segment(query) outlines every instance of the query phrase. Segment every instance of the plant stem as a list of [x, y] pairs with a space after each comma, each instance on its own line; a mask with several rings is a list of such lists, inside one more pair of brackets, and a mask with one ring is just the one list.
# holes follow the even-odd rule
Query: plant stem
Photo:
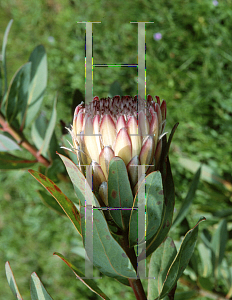
[[[131, 262], [137, 274], [137, 257], [135, 253], [134, 248], [129, 248], [129, 243], [127, 233], [124, 233], [124, 234], [121, 240], [121, 245], [125, 251]], [[128, 278], [128, 280], [137, 300], [147, 300], [147, 298], [144, 290], [140, 279], [138, 278], [136, 279], [132, 278]]]
[[147, 300], [147, 298], [141, 282], [140, 279], [130, 279], [128, 278], [130, 285], [132, 288], [134, 293], [137, 300]]
[[20, 145], [28, 151], [35, 157], [37, 161], [41, 163], [47, 167], [52, 163], [44, 157], [44, 156], [40, 154], [38, 150], [24, 138], [24, 136], [11, 126], [5, 119], [2, 113], [0, 111], [0, 125], [2, 126], [1, 130], [10, 134], [17, 142]]
[[174, 297], [177, 286], [177, 283], [169, 293], [167, 296], [168, 296], [169, 300], [174, 300]]

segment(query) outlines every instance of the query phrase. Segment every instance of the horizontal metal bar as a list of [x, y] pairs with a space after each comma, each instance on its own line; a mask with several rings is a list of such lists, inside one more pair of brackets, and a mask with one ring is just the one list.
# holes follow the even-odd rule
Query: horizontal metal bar
[[138, 67], [138, 64], [93, 64], [93, 67]]

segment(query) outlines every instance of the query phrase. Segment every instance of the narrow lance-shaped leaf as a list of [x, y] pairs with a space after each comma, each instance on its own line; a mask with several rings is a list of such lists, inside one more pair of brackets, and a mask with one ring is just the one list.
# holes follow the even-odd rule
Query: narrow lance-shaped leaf
[[[43, 156], [44, 156], [49, 160], [53, 162], [52, 164], [52, 168], [55, 167], [54, 162], [56, 159], [59, 160], [56, 153], [59, 147], [55, 133], [54, 129], [48, 145], [46, 141], [46, 143], [48, 147], [47, 151], [45, 153], [43, 146], [44, 148], [45, 139], [48, 139], [45, 134], [48, 134], [49, 130], [48, 129], [48, 121], [46, 117], [45, 118], [45, 113], [41, 112], [34, 122], [32, 123], [31, 130], [31, 136], [34, 143], [37, 149], [42, 149], [43, 147]], [[53, 119], [53, 125], [54, 127], [55, 120], [55, 116]], [[62, 152], [64, 151], [60, 149]], [[50, 165], [49, 170], [51, 167]], [[51, 125], [51, 120], [50, 123]], [[56, 164], [57, 166], [57, 161]], [[62, 162], [61, 163], [63, 166]]]
[[[175, 293], [175, 300], [184, 300], [182, 299], [186, 300], [190, 299], [190, 300], [194, 299], [198, 299], [196, 298], [198, 295], [198, 294], [197, 290], [188, 290], [190, 291], [179, 292]], [[169, 300], [169, 298], [167, 295], [167, 300]]]
[[162, 179], [164, 196], [163, 211], [162, 216], [161, 223], [156, 233], [151, 239], [147, 241], [146, 246], [146, 253], [142, 252], [139, 257], [139, 261], [143, 259], [145, 259], [145, 255], [148, 257], [150, 254], [154, 252], [163, 241], [167, 235], [171, 227], [174, 207], [175, 202], [175, 198], [174, 185], [171, 170], [169, 159], [168, 157], [167, 157], [163, 167], [165, 170], [165, 174], [161, 172], [162, 176]]
[[199, 253], [201, 260], [202, 270], [202, 274], [201, 276], [206, 278], [212, 275], [213, 268], [212, 263], [212, 253], [211, 249], [207, 247], [204, 243], [199, 243], [198, 246]]
[[[220, 272], [220, 277], [221, 281], [223, 278], [223, 281], [226, 286], [227, 291], [229, 290], [225, 298], [227, 299], [231, 299], [230, 294], [232, 291], [232, 266], [230, 266], [231, 263], [228, 258], [224, 257], [221, 265]], [[213, 277], [212, 278], [213, 280]]]
[[7, 261], [5, 265], [5, 268], [7, 280], [9, 285], [11, 289], [13, 294], [17, 300], [23, 300], [23, 299], [19, 291], [13, 274], [12, 270], [10, 266], [10, 263]]
[[54, 197], [63, 210], [69, 218], [79, 233], [80, 234], [81, 234], [80, 223], [80, 217], [79, 213], [77, 209], [70, 199], [64, 194], [63, 193], [55, 183], [44, 175], [38, 172], [33, 170], [29, 170], [30, 174], [45, 187], [48, 192]]
[[48, 122], [43, 112], [42, 111], [32, 124], [31, 129], [31, 136], [34, 143], [37, 149], [39, 149], [42, 147], [46, 132], [46, 130], [48, 126]]
[[16, 169], [27, 168], [33, 166], [36, 162], [37, 164], [37, 160], [27, 160], [23, 158], [15, 156], [5, 152], [0, 152], [0, 169]]
[[[110, 162], [109, 168], [108, 183], [108, 203], [109, 207], [114, 208], [120, 208], [117, 210], [111, 210], [111, 214], [116, 223], [119, 227], [123, 229], [127, 229], [128, 228], [130, 213], [132, 212], [129, 210], [133, 204], [133, 196], [130, 184], [126, 167], [124, 162], [121, 158], [117, 157], [113, 157]], [[119, 209], [123, 207], [124, 209]], [[124, 208], [129, 208], [127, 210]]]
[[55, 255], [56, 255], [62, 259], [71, 269], [79, 280], [85, 284], [89, 289], [101, 297], [102, 299], [109, 300], [108, 296], [98, 287], [96, 282], [92, 279], [87, 279], [83, 273], [76, 267], [63, 256], [62, 254], [56, 252], [52, 254]]
[[201, 168], [199, 168], [195, 175], [190, 187], [187, 195], [173, 223], [172, 228], [173, 230], [174, 226], [175, 226], [181, 223], [182, 221], [186, 216], [192, 203], [195, 196], [196, 191], [198, 186], [201, 172]]
[[217, 229], [214, 234], [212, 238], [211, 244], [211, 248], [213, 252], [213, 264], [214, 268], [215, 276], [218, 277], [219, 268], [222, 262], [224, 255], [227, 241], [228, 237], [227, 226], [227, 222], [224, 218], [219, 224]]
[[[146, 239], [149, 240], [154, 236], [159, 228], [161, 223], [162, 215], [164, 200], [162, 180], [161, 174], [158, 170], [157, 172], [153, 172], [148, 175], [144, 180], [140, 186], [143, 190], [143, 185], [145, 185], [144, 192], [146, 189], [146, 195], [144, 194], [146, 210]], [[138, 210], [133, 209], [131, 212], [130, 222], [129, 229], [129, 239], [130, 247], [137, 244], [138, 234]], [[134, 202], [133, 207], [134, 208], [138, 206], [138, 193], [135, 198]], [[142, 241], [138, 241], [139, 243]], [[145, 236], [145, 231], [144, 234]]]
[[177, 251], [175, 245], [173, 241], [169, 236], [165, 240], [159, 247], [152, 255], [151, 257], [149, 269], [148, 290], [148, 300], [153, 300], [159, 296], [162, 290], [163, 284], [166, 278], [169, 269], [177, 253]]
[[172, 130], [167, 143], [165, 148], [164, 155], [164, 159], [167, 157], [171, 143], [175, 132], [179, 124], [180, 123], [176, 123], [172, 129]]
[[31, 79], [29, 88], [28, 93], [28, 98], [27, 105], [23, 113], [23, 121], [21, 127], [27, 127], [31, 122], [34, 118], [38, 111], [41, 105], [47, 84], [47, 58], [44, 46], [39, 44], [33, 51], [29, 59], [32, 64], [31, 71]]
[[94, 196], [93, 198], [92, 190], [88, 183], [87, 182], [84, 176], [78, 168], [70, 159], [65, 156], [58, 153], [64, 164], [74, 187], [76, 195], [82, 206], [85, 206], [85, 200], [86, 198], [85, 194], [92, 196], [88, 200], [88, 204], [92, 204], [93, 206], [100, 207], [98, 202]]
[[0, 135], [0, 151], [4, 151], [5, 152], [15, 150], [21, 150], [21, 149], [15, 141], [14, 141], [10, 138], [5, 135], [1, 134]]
[[57, 98], [55, 98], [54, 102], [53, 109], [49, 124], [48, 125], [45, 136], [43, 143], [39, 151], [42, 155], [46, 155], [50, 142], [51, 138], [55, 128], [56, 120], [56, 106]]
[[198, 233], [198, 224], [206, 219], [203, 216], [192, 229], [187, 232], [182, 242], [179, 250], [171, 266], [168, 271], [166, 279], [163, 285], [162, 291], [160, 294], [159, 299], [161, 299], [169, 293], [173, 288], [176, 284], [178, 280], [187, 266], [192, 255], [196, 244]]
[[232, 208], [228, 208], [226, 209], [218, 210], [214, 212], [213, 211], [213, 216], [215, 217], [222, 218], [226, 218], [232, 215]]
[[211, 242], [212, 238], [210, 232], [209, 233], [208, 229], [204, 228], [201, 232], [201, 238], [203, 242], [207, 247], [211, 249]]
[[[49, 148], [47, 152], [49, 156], [50, 160], [54, 161], [55, 159], [60, 160], [57, 156], [56, 151], [59, 150], [62, 154], [66, 154], [65, 153], [63, 149], [62, 150], [59, 144], [60, 142], [60, 136], [59, 138], [59, 142], [58, 144], [58, 140], [56, 136], [55, 130], [54, 130], [50, 140], [49, 147]], [[62, 173], [64, 169], [65, 169], [63, 165], [63, 170], [61, 171]]]
[[229, 284], [230, 287], [228, 292], [226, 296], [226, 299], [230, 299], [232, 296], [232, 266], [228, 266], [227, 271], [228, 272]]
[[7, 83], [7, 76], [6, 59], [6, 50], [7, 40], [10, 29], [13, 22], [13, 19], [11, 19], [8, 24], [4, 34], [2, 49], [2, 61], [4, 73], [4, 80], [5, 84], [4, 95], [6, 94], [8, 86]]
[[19, 68], [12, 79], [8, 90], [6, 102], [6, 115], [7, 121], [11, 124], [16, 118], [25, 108], [27, 100], [28, 94], [28, 90], [30, 82], [30, 80], [31, 62], [28, 62]]
[[35, 272], [33, 272], [31, 276], [31, 299], [34, 300], [52, 300], [51, 296], [48, 294], [42, 283], [39, 278]]
[[215, 184], [220, 187], [224, 188], [230, 191], [232, 191], [232, 184], [229, 182], [220, 177], [220, 176], [213, 171], [213, 169], [208, 166], [192, 160], [187, 158], [180, 157], [178, 160], [179, 163], [187, 169], [191, 171], [192, 172], [196, 172], [199, 167], [201, 166], [202, 171], [201, 172], [201, 179], [211, 184]]
[[61, 207], [54, 198], [54, 197], [51, 196], [44, 192], [44, 191], [39, 190], [36, 192], [38, 192], [41, 199], [44, 204], [55, 211], [59, 214], [62, 215], [66, 215], [62, 208]]

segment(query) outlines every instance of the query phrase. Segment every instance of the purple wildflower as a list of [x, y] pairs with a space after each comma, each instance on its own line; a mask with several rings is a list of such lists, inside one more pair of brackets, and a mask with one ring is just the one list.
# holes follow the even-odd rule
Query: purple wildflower
[[157, 41], [162, 39], [162, 34], [158, 32], [159, 33], [155, 33], [153, 36], [154, 40], [156, 40]]

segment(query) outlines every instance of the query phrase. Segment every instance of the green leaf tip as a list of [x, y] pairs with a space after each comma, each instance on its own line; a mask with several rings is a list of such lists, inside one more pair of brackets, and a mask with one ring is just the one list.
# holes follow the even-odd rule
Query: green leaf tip
[[90, 278], [85, 278], [85, 275], [76, 267], [70, 262], [61, 254], [57, 252], [54, 252], [53, 255], [55, 255], [62, 259], [68, 266], [73, 272], [79, 280], [83, 282], [90, 290], [98, 295], [103, 299], [106, 300], [110, 300], [106, 294], [100, 289], [94, 279]]
[[198, 233], [198, 226], [201, 222], [206, 220], [206, 218], [205, 217], [201, 217], [194, 227], [187, 232], [182, 242], [179, 250], [168, 271], [167, 276], [163, 284], [162, 291], [160, 294], [161, 299], [169, 293], [174, 287], [187, 266], [192, 255], [196, 244]]
[[81, 236], [80, 219], [80, 215], [76, 207], [73, 203], [60, 189], [53, 181], [44, 175], [36, 171], [32, 170], [30, 170], [31, 175], [55, 198], [57, 202], [71, 221]]
[[23, 299], [20, 293], [17, 285], [11, 268], [10, 265], [9, 261], [7, 261], [5, 265], [5, 269], [7, 280], [13, 294], [17, 300], [23, 300]]
[[36, 273], [34, 271], [31, 275], [31, 299], [34, 300], [53, 300], [44, 287], [40, 279]]

